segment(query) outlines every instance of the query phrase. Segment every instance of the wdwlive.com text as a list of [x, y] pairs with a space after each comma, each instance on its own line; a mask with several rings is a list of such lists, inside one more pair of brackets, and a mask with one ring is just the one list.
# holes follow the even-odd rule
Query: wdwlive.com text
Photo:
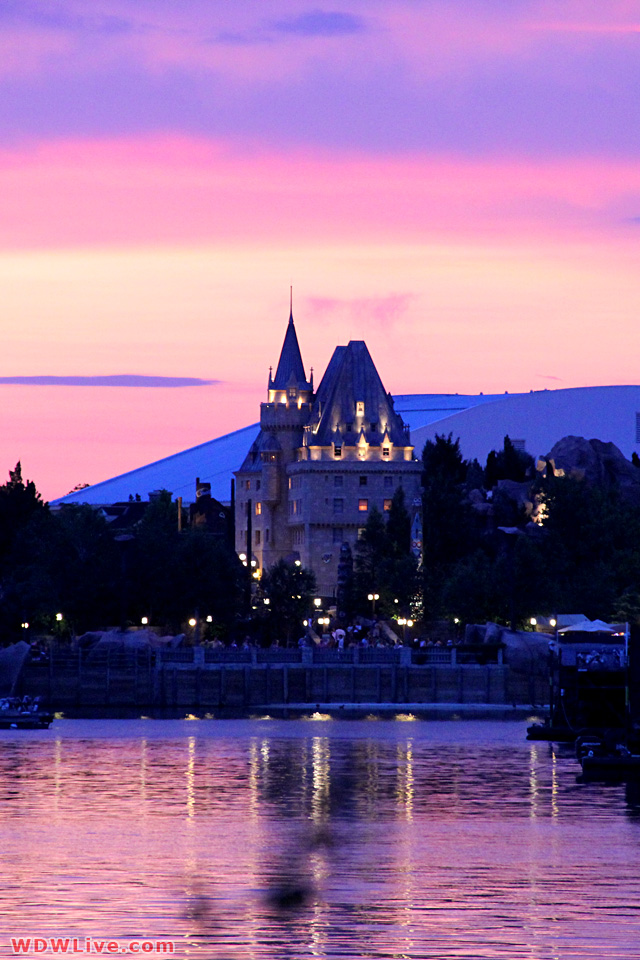
[[175, 953], [175, 945], [173, 941], [165, 940], [141, 940], [119, 941], [88, 937], [84, 938], [54, 937], [50, 938], [40, 937], [11, 937], [11, 947], [14, 955], [50, 954], [102, 954], [109, 955], [118, 954], [169, 955]]

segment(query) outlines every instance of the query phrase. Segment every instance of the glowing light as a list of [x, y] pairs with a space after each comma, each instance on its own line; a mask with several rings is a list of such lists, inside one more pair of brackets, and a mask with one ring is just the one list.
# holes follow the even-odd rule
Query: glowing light
[[321, 599], [322, 598], [314, 598], [314, 605], [318, 608], [320, 607], [322, 602]]
[[63, 620], [63, 614], [61, 613], [57, 613], [56, 616], [56, 621], [60, 622], [61, 621]]
[[532, 626], [536, 626], [537, 624], [537, 620], [535, 617], [531, 617], [533, 618], [530, 618], [530, 623]]
[[144, 616], [141, 619], [141, 624], [143, 625], [147, 625], [149, 621], [148, 622], [148, 617]]
[[206, 618], [206, 622], [208, 623], [212, 623], [213, 621], [213, 617], [210, 615], [209, 614]]
[[197, 620], [194, 618], [190, 618], [188, 622], [189, 626], [194, 627], [196, 626]]

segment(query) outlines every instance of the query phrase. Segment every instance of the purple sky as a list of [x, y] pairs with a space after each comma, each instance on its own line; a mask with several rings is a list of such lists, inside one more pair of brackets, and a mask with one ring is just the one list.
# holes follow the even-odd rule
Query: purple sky
[[[77, 481], [96, 481], [256, 420], [269, 363], [276, 363], [287, 315], [289, 283], [296, 290], [296, 319], [305, 361], [320, 370], [338, 341], [365, 338], [386, 385], [395, 392], [474, 392], [637, 381], [640, 200], [640, 0], [377, 0], [318, 3], [232, 0], [1, 0], [0, 25], [0, 322], [5, 334], [0, 386], [4, 398], [0, 471], [19, 459], [48, 496], [60, 495]], [[225, 383], [225, 408], [213, 400], [223, 387], [187, 386], [188, 378]], [[100, 385], [105, 377], [136, 375], [139, 386]], [[186, 382], [176, 391], [164, 377]]]

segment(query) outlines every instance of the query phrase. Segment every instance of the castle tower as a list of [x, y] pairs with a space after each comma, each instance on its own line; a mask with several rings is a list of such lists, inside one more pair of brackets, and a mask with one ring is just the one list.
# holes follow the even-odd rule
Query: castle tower
[[[247, 553], [247, 530], [251, 528], [252, 540], [251, 556], [247, 560], [255, 559], [258, 571], [262, 570], [295, 550], [294, 535], [289, 524], [289, 518], [287, 466], [297, 458], [297, 451], [302, 445], [303, 431], [309, 417], [313, 401], [313, 377], [306, 378], [291, 309], [275, 377], [270, 370], [268, 384], [268, 400], [260, 404], [260, 432], [236, 476], [236, 548], [239, 553]], [[248, 509], [252, 513], [249, 524]]]
[[395, 411], [392, 396], [386, 392], [364, 341], [354, 341], [336, 348], [315, 395], [311, 376], [307, 380], [291, 312], [275, 376], [269, 375], [267, 401], [261, 404], [260, 432], [236, 476], [236, 548], [239, 554], [247, 553], [247, 538], [252, 537], [247, 563], [253, 560], [259, 573], [281, 558], [297, 560], [315, 572], [319, 596], [336, 597], [339, 560], [343, 543], [353, 549], [372, 510], [388, 511], [396, 488], [402, 485], [408, 507], [420, 502], [421, 463], [415, 459], [407, 427]]

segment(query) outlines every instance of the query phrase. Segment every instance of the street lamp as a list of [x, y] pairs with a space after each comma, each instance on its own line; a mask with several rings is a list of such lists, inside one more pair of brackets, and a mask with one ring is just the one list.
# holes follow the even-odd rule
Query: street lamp
[[372, 604], [372, 618], [375, 618], [375, 606], [376, 602], [379, 598], [379, 594], [375, 593], [369, 593], [368, 598]]

